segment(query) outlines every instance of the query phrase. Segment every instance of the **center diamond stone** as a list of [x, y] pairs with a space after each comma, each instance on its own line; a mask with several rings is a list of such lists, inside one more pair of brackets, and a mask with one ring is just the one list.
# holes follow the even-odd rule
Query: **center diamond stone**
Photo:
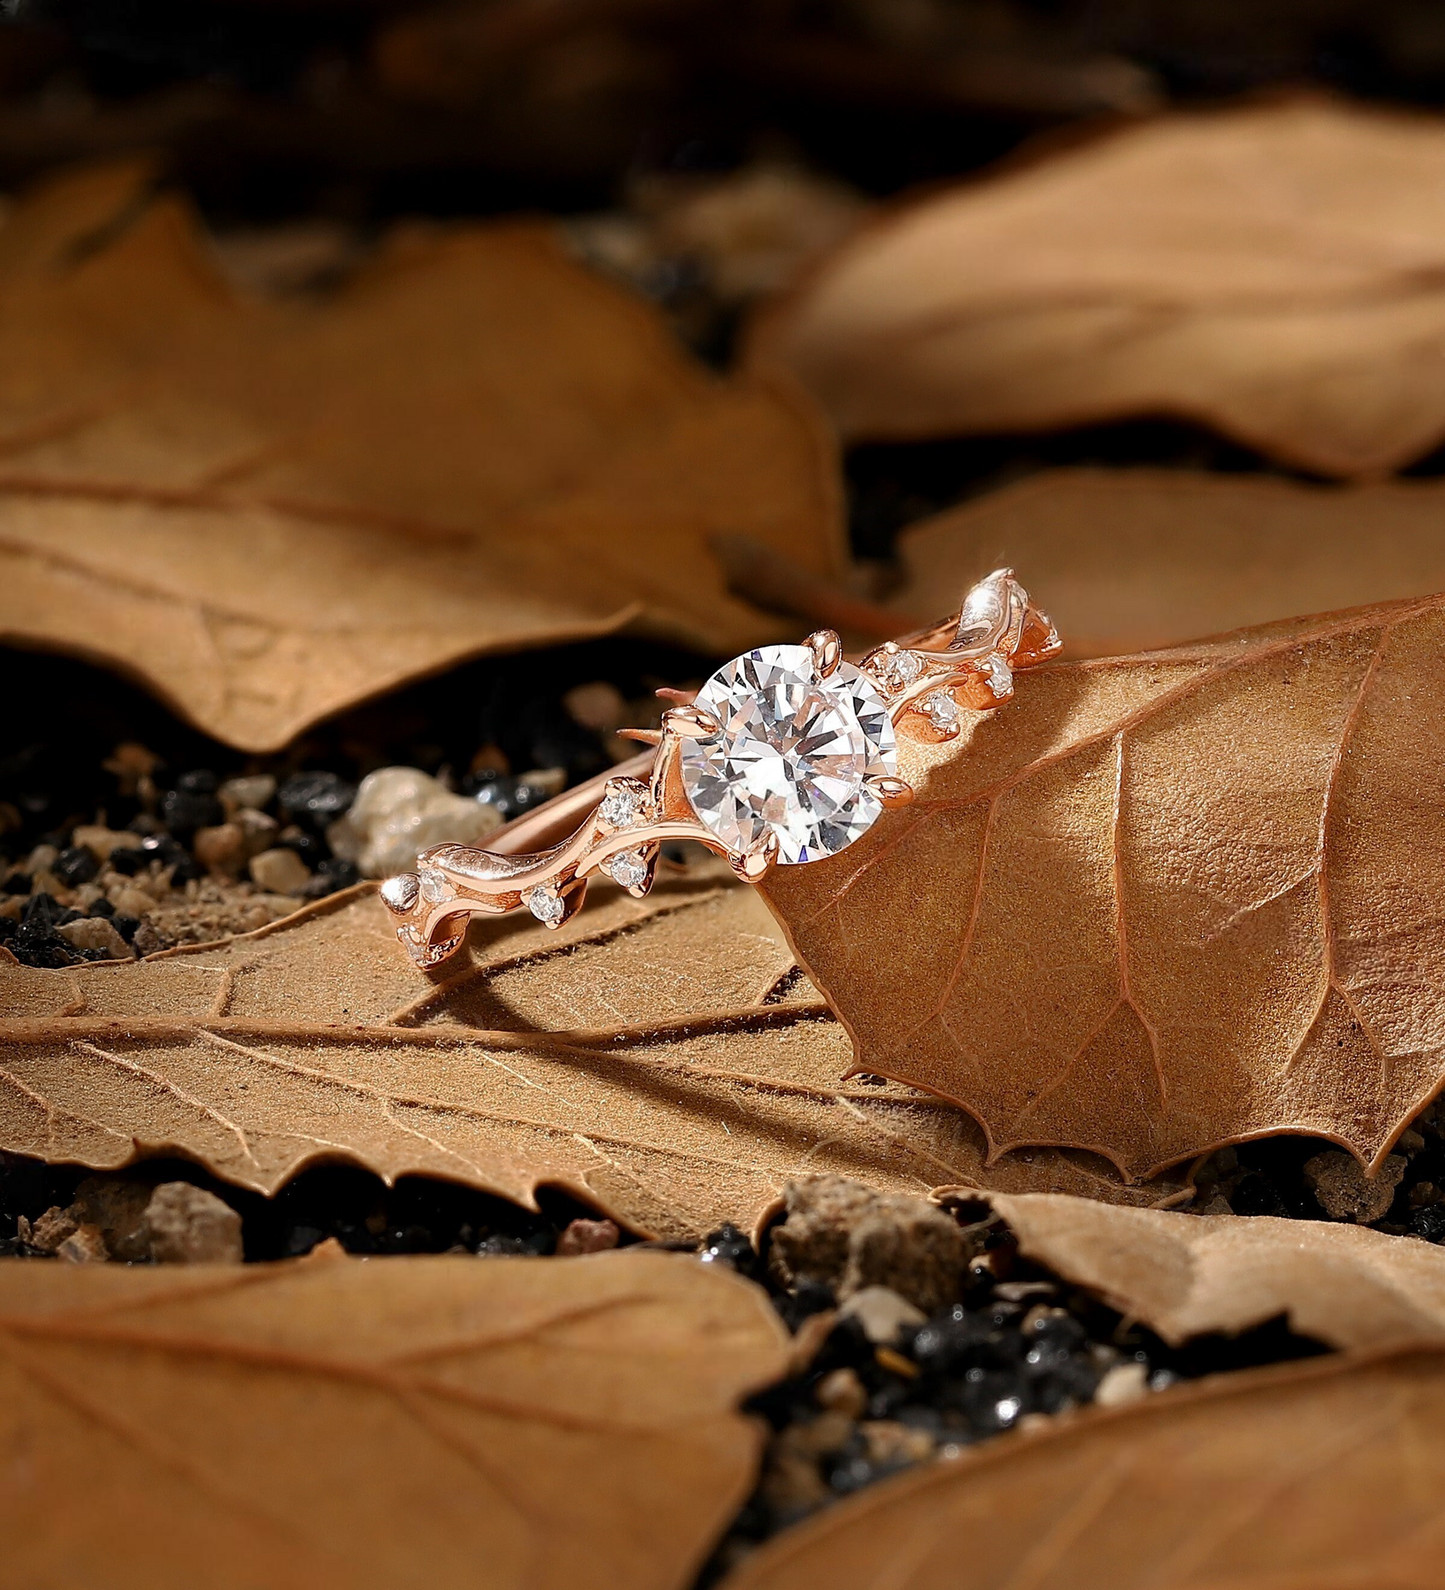
[[819, 679], [813, 653], [804, 645], [775, 645], [758, 648], [724, 665], [700, 690], [695, 703], [719, 720], [719, 733], [683, 741], [680, 760], [683, 785], [698, 819], [730, 849], [744, 855], [770, 832], [777, 835], [780, 864], [804, 863], [838, 853], [864, 835], [883, 809], [868, 780], [896, 774], [896, 739], [885, 700], [874, 681], [845, 661], [828, 677]]

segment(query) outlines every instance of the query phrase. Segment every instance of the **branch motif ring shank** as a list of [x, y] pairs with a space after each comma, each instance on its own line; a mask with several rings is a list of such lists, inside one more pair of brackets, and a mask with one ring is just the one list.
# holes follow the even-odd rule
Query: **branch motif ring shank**
[[998, 570], [969, 590], [958, 612], [929, 629], [877, 647], [856, 665], [843, 660], [838, 635], [822, 630], [801, 644], [761, 646], [723, 665], [691, 700], [665, 691], [675, 702], [658, 729], [630, 732], [656, 750], [560, 797], [507, 827], [490, 850], [443, 843], [419, 855], [416, 870], [386, 880], [380, 891], [404, 947], [423, 969], [437, 965], [462, 946], [469, 917], [527, 909], [548, 927], [558, 928], [581, 908], [589, 877], [599, 871], [639, 898], [649, 892], [662, 843], [693, 839], [726, 858], [741, 878], [756, 883], [775, 865], [802, 865], [839, 852], [865, 834], [884, 810], [911, 802], [914, 791], [896, 775], [899, 732], [937, 741], [958, 736], [961, 710], [992, 711], [1012, 698], [1015, 671], [1047, 661], [1062, 649], [1057, 632], [1009, 570]]

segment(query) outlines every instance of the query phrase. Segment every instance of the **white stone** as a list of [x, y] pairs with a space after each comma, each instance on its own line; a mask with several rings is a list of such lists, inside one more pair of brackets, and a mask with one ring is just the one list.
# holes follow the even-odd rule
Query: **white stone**
[[1114, 1366], [1107, 1371], [1100, 1381], [1095, 1394], [1095, 1403], [1103, 1407], [1121, 1406], [1143, 1398], [1148, 1392], [1147, 1368], [1144, 1364], [1137, 1362], [1125, 1362]]
[[998, 699], [1005, 699], [1013, 690], [1013, 672], [1007, 659], [1000, 653], [993, 653], [984, 659], [981, 666], [987, 678], [991, 692]]
[[894, 1342], [905, 1327], [924, 1324], [926, 1317], [922, 1311], [898, 1293], [887, 1287], [876, 1285], [863, 1288], [849, 1296], [839, 1310], [840, 1316], [857, 1318], [865, 1336], [876, 1345]]
[[642, 851], [634, 849], [619, 852], [602, 864], [603, 868], [613, 880], [623, 887], [630, 888], [640, 886], [648, 876], [648, 863]]
[[896, 738], [884, 698], [875, 681], [845, 661], [827, 678], [818, 678], [813, 653], [804, 646], [776, 645], [758, 648], [730, 662], [709, 679], [697, 696], [697, 706], [719, 719], [718, 733], [683, 741], [680, 762], [683, 785], [697, 818], [731, 851], [745, 855], [771, 832], [778, 839], [780, 865], [804, 863], [842, 851], [869, 830], [883, 809], [871, 781], [897, 772]]
[[604, 823], [615, 829], [625, 829], [635, 826], [641, 821], [644, 811], [645, 797], [642, 791], [625, 785], [619, 785], [610, 790], [605, 796], [599, 808], [599, 815]]
[[504, 820], [492, 806], [452, 793], [437, 780], [416, 768], [390, 767], [377, 770], [362, 780], [355, 802], [345, 816], [328, 826], [327, 836], [335, 855], [354, 862], [367, 877], [383, 877], [412, 869], [419, 852], [441, 843], [480, 845]]
[[251, 858], [248, 869], [252, 880], [259, 888], [273, 894], [288, 896], [297, 895], [311, 878], [311, 872], [293, 849], [278, 847], [260, 853]]
[[523, 901], [534, 916], [540, 921], [549, 926], [558, 926], [566, 915], [566, 905], [561, 896], [547, 886], [539, 885], [526, 892], [523, 896]]
[[938, 690], [924, 698], [919, 707], [929, 718], [934, 728], [944, 733], [958, 724], [959, 718], [959, 709], [951, 692], [947, 690]]

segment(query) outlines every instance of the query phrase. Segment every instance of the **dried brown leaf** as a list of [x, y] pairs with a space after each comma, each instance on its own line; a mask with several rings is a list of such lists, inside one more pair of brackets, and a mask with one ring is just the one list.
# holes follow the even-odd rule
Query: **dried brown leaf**
[[1392, 470], [1431, 449], [1445, 436], [1445, 396], [1432, 375], [1445, 345], [1445, 210], [1431, 199], [1445, 189], [1445, 125], [1438, 119], [1299, 102], [1154, 120], [984, 183], [971, 183], [898, 212], [849, 242], [760, 334], [755, 352], [799, 374], [849, 437], [893, 438], [1062, 427], [1165, 412], [1208, 423], [1284, 461], [1339, 476]]
[[1279, 1131], [1328, 1137], [1376, 1164], [1445, 1076], [1445, 928], [1437, 900], [1445, 852], [1445, 771], [1437, 709], [1445, 682], [1445, 598], [1431, 598], [1250, 630], [1192, 647], [1043, 669], [1022, 678], [1014, 705], [974, 722], [960, 743], [901, 742], [900, 770], [920, 795], [834, 859], [774, 871], [762, 886], [813, 978], [857, 1040], [857, 1065], [961, 1101], [983, 1124], [996, 1151], [1031, 1143], [1089, 1148], [1138, 1175], [1223, 1144]]
[[1001, 563], [1023, 571], [1030, 590], [1058, 625], [1070, 657], [1117, 656], [1284, 618], [1445, 590], [1445, 490], [1433, 479], [1326, 488], [1265, 477], [1211, 475], [1178, 470], [1060, 470], [1037, 476], [911, 526], [901, 537], [898, 550], [908, 572], [893, 633], [936, 612], [939, 591], [962, 591]]
[[100, 658], [137, 676], [193, 721], [236, 746], [273, 749], [328, 712], [473, 654], [599, 634], [626, 625], [711, 650], [742, 649], [777, 623], [731, 595], [708, 538], [722, 532], [751, 535], [821, 576], [839, 573], [843, 555], [830, 453], [802, 400], [766, 383], [723, 383], [688, 361], [650, 310], [572, 264], [546, 230], [515, 224], [401, 235], [327, 300], [278, 303], [238, 297], [225, 283], [191, 214], [174, 198], [148, 198], [134, 169], [63, 177], [20, 206], [0, 236], [0, 637]]
[[241, 1271], [0, 1262], [0, 1441], [17, 1457], [0, 1492], [8, 1581], [113, 1589], [303, 1587], [568, 1587], [591, 1582], [671, 1590], [687, 1581], [750, 1485], [761, 1436], [736, 1403], [782, 1374], [788, 1337], [759, 1289], [678, 1256], [625, 1252], [571, 1260], [424, 1258], [357, 1261], [328, 1256]]
[[1439, 1584], [1445, 1529], [1445, 1351], [1425, 1347], [1367, 1359], [1339, 1356], [1300, 1365], [1215, 1377], [1119, 1410], [1092, 1410], [1038, 1433], [1011, 1436], [873, 1488], [775, 1539], [724, 1581], [724, 1590], [964, 1590], [1110, 1590], [1141, 1585], [1162, 1590], [1431, 1590]]
[[1044, 1195], [993, 1195], [988, 1199], [1009, 1223], [1025, 1256], [1104, 1298], [1112, 1306], [1176, 1344], [1210, 1331], [1234, 1334], [1283, 1314], [1294, 1331], [1340, 1348], [1373, 1349], [1445, 1337], [1445, 1248], [1352, 1225], [1262, 1217], [1202, 1216], [1109, 1207], [1082, 1199]]
[[828, 1169], [892, 1189], [924, 1193], [941, 1184], [1059, 1191], [1148, 1203], [1181, 1196], [1179, 1181], [1129, 1189], [1090, 1158], [1048, 1151], [1007, 1159], [985, 1172], [983, 1135], [968, 1114], [898, 1084], [838, 1083], [852, 1050], [844, 1031], [800, 988], [769, 1004], [790, 983], [791, 955], [755, 894], [734, 884], [721, 888], [715, 867], [662, 883], [644, 903], [611, 889], [557, 935], [515, 917], [474, 927], [469, 965], [432, 984], [417, 977], [368, 887], [226, 944], [170, 952], [144, 962], [49, 971], [0, 965], [0, 1146], [46, 1159], [112, 1169], [151, 1153], [182, 1153], [236, 1184], [270, 1193], [309, 1162], [346, 1158], [386, 1176], [436, 1174], [531, 1205], [538, 1186], [564, 1187], [631, 1227], [667, 1237], [696, 1237], [728, 1218], [750, 1226], [790, 1177]]

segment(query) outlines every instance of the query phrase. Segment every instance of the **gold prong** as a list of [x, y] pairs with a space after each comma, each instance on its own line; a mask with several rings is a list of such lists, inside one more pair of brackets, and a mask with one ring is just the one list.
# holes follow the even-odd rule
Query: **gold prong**
[[870, 781], [870, 786], [883, 806], [887, 809], [901, 808], [911, 804], [915, 797], [915, 792], [912, 786], [902, 779], [884, 776]]
[[770, 832], [743, 856], [731, 860], [731, 864], [737, 876], [746, 882], [756, 884], [767, 876], [777, 862], [779, 854], [779, 844], [776, 834]]
[[842, 653], [840, 637], [835, 631], [826, 629], [815, 632], [807, 638], [805, 644], [813, 653], [818, 676], [824, 679], [835, 672], [842, 658]]
[[660, 730], [644, 729], [622, 729], [617, 731], [619, 737], [639, 742], [651, 746], [658, 746], [664, 737]]
[[663, 729], [681, 738], [694, 739], [710, 736], [719, 733], [721, 725], [712, 714], [693, 704], [672, 708], [663, 717]]
[[696, 691], [683, 690], [670, 687], [659, 687], [654, 693], [656, 697], [670, 702], [676, 705], [689, 705], [695, 700]]

